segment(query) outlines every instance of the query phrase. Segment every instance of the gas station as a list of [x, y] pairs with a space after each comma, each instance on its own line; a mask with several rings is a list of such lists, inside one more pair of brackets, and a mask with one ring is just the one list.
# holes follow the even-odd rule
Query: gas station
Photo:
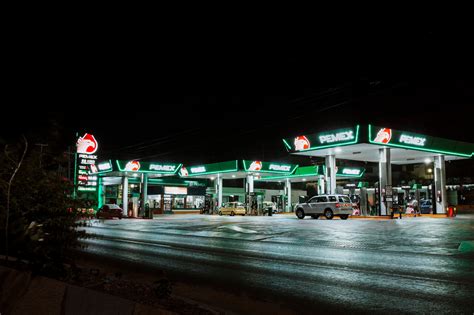
[[[232, 180], [243, 180], [242, 195], [247, 206], [248, 213], [256, 214], [263, 200], [269, 197], [255, 189], [255, 183], [272, 183], [285, 184], [281, 195], [283, 212], [292, 212], [294, 203], [305, 201], [300, 197], [309, 197], [299, 195], [300, 200], [292, 200], [292, 183], [315, 182], [317, 194], [345, 194], [357, 197], [360, 202], [361, 213], [376, 215], [389, 215], [392, 206], [406, 202], [408, 196], [417, 200], [426, 199], [431, 200], [433, 205], [432, 213], [444, 214], [448, 205], [446, 187], [446, 161], [472, 158], [474, 148], [473, 144], [429, 136], [417, 133], [397, 130], [381, 126], [365, 125], [357, 125], [349, 127], [301, 135], [283, 139], [284, 146], [289, 154], [321, 159], [320, 165], [302, 166], [290, 163], [243, 160], [234, 160], [209, 164], [191, 165], [158, 162], [109, 160], [90, 165], [89, 176], [97, 179], [98, 207], [106, 203], [116, 203], [121, 205], [125, 216], [140, 217], [150, 217], [154, 214], [171, 213], [204, 213], [203, 209], [212, 210], [224, 204], [224, 182]], [[413, 185], [393, 184], [392, 177], [392, 165], [424, 164], [433, 164], [433, 184], [423, 186], [418, 183]], [[373, 163], [377, 165], [376, 181], [370, 185], [364, 178], [367, 169], [359, 165], [363, 163]], [[337, 180], [349, 181], [345, 187], [337, 184]], [[231, 200], [231, 194], [225, 198]]]
[[183, 178], [194, 178], [207, 179], [214, 182], [213, 192], [216, 200], [216, 205], [219, 206], [223, 204], [224, 180], [231, 180], [244, 179], [245, 201], [248, 213], [257, 211], [262, 200], [258, 200], [254, 187], [254, 181], [267, 176], [288, 176], [292, 174], [297, 170], [299, 166], [295, 164], [291, 164], [275, 162], [240, 160], [235, 160], [224, 162], [185, 167], [183, 166], [179, 174]]
[[434, 202], [433, 212], [439, 214], [446, 213], [447, 206], [446, 179], [446, 161], [472, 158], [474, 151], [474, 144], [429, 136], [412, 132], [402, 131], [380, 126], [375, 126], [370, 125], [358, 125], [346, 128], [324, 131], [283, 139], [283, 143], [290, 154], [324, 158], [325, 162], [324, 177], [324, 182], [320, 181], [320, 187], [324, 187], [324, 193], [331, 194], [337, 193], [336, 184], [337, 168], [336, 164], [338, 160], [344, 160], [374, 163], [378, 163], [378, 183], [375, 188], [375, 196], [378, 201], [378, 215], [388, 215], [393, 203], [397, 201], [398, 194], [392, 185], [392, 165], [400, 165], [426, 163], [433, 163], [434, 182], [431, 188], [431, 196]]

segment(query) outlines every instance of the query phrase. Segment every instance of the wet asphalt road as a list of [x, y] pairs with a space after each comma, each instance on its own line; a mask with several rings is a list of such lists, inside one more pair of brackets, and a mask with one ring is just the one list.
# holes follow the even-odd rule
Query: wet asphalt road
[[101, 237], [85, 240], [88, 253], [134, 263], [139, 266], [150, 266], [165, 270], [169, 273], [187, 277], [226, 289], [238, 290], [261, 299], [285, 305], [299, 313], [331, 312], [394, 313], [455, 313], [474, 314], [474, 254], [458, 252], [460, 241], [474, 241], [474, 216], [460, 215], [454, 219], [408, 218], [401, 220], [314, 220], [310, 218], [299, 220], [292, 215], [275, 215], [271, 217], [224, 217], [204, 215], [168, 215], [149, 220], [134, 219], [94, 221], [87, 231]]

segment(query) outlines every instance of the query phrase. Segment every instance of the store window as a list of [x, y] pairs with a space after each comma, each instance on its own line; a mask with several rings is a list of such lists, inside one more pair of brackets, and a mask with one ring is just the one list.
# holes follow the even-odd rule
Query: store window
[[185, 200], [186, 196], [179, 195], [175, 195], [173, 200], [173, 204], [172, 208], [175, 209], [184, 209], [185, 207]]
[[150, 208], [153, 209], [160, 209], [161, 207], [161, 203], [162, 195], [148, 195], [148, 203]]
[[186, 208], [189, 209], [199, 209], [203, 207], [205, 199], [204, 196], [195, 196], [189, 195], [187, 196], [186, 197]]

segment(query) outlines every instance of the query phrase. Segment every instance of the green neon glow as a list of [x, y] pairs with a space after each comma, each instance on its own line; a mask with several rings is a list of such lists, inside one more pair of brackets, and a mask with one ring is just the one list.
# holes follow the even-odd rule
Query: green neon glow
[[282, 164], [270, 162], [265, 162], [261, 161], [262, 163], [275, 164], [273, 165], [289, 166], [291, 170], [287, 171], [269, 170], [250, 171], [248, 170], [249, 168], [246, 163], [246, 160], [243, 160], [244, 169], [246, 172], [250, 172], [269, 173], [282, 173], [287, 174], [287, 173], [291, 174], [295, 172], [295, 171], [298, 167], [298, 165], [293, 165], [293, 168], [291, 164]]
[[186, 178], [194, 176], [199, 176], [216, 174], [233, 172], [237, 172], [238, 170], [238, 160], [235, 160], [235, 167], [234, 169], [230, 169], [224, 170], [207, 172], [190, 174], [186, 176], [182, 176], [180, 172], [179, 175], [179, 176], [183, 178]]
[[437, 153], [442, 154], [452, 155], [464, 157], [468, 157], [469, 158], [473, 156], [474, 152], [470, 154], [466, 154], [457, 152], [453, 152], [440, 150], [431, 149], [419, 147], [414, 146], [414, 147], [406, 145], [394, 144], [390, 143], [382, 144], [372, 141], [372, 126], [370, 123], [368, 127], [369, 130], [368, 135], [368, 139], [371, 144], [381, 145], [385, 146], [398, 147], [406, 149], [416, 150], [421, 151]]
[[[336, 177], [345, 177], [358, 178], [362, 177], [365, 172], [365, 168], [355, 168], [345, 167], [341, 169], [340, 174], [338, 174], [339, 172], [336, 173]], [[343, 171], [345, 169], [355, 169], [360, 171], [360, 173], [356, 175], [354, 174], [344, 174]]]
[[[173, 172], [165, 171], [154, 171], [146, 170], [130, 171], [126, 171], [125, 168], [122, 168], [118, 160], [116, 160], [116, 164], [119, 170], [119, 171], [124, 172], [143, 173], [162, 174], [167, 174], [172, 175], [176, 174], [181, 167], [182, 165], [182, 163], [178, 164]], [[149, 162], [150, 164], [169, 165], [174, 165], [172, 166], [176, 165], [171, 163], [169, 164], [164, 163], [162, 164], [157, 163]]]
[[311, 151], [328, 148], [335, 147], [350, 145], [358, 143], [359, 133], [359, 125], [357, 125], [356, 128], [356, 134], [353, 140], [349, 142], [339, 143], [332, 144], [323, 146], [313, 147], [307, 149], [295, 151], [296, 150], [291, 150], [295, 152], [295, 153]]
[[102, 185], [102, 177], [99, 177], [98, 180], [98, 192], [97, 197], [98, 195], [98, 200], [97, 205], [98, 205], [97, 209], [101, 208], [103, 204], [102, 193], [103, 192]]
[[[89, 174], [99, 175], [111, 172], [113, 171], [113, 164], [111, 160], [108, 160], [108, 161], [110, 164], [111, 168], [108, 170], [103, 171], [99, 171], [96, 173], [94, 173], [90, 172]], [[106, 162], [100, 162], [102, 163], [98, 163], [101, 164]], [[97, 167], [98, 169], [98, 166]]]
[[292, 148], [287, 142], [285, 139], [282, 139], [284, 143], [287, 148], [288, 151], [291, 151], [292, 149]]

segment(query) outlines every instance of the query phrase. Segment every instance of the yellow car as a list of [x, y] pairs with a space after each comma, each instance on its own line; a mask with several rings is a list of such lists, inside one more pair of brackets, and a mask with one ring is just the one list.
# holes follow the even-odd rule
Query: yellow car
[[243, 203], [237, 202], [228, 202], [223, 205], [219, 210], [218, 214], [221, 215], [228, 215], [232, 216], [237, 215], [241, 215], [245, 216], [246, 212], [245, 206]]

